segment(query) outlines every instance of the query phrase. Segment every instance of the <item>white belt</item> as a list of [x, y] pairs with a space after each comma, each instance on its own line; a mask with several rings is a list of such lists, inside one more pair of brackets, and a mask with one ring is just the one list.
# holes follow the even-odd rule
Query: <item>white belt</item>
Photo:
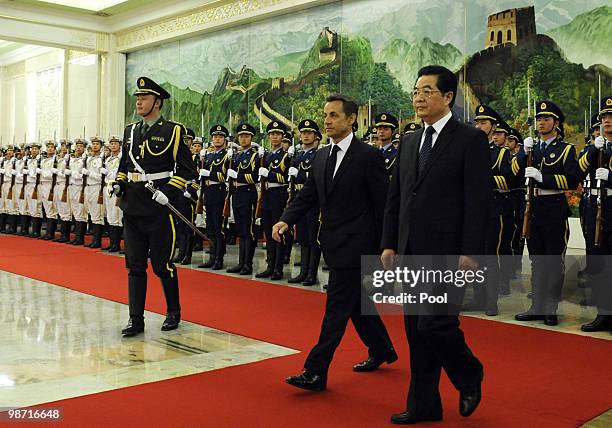
[[237, 188], [238, 187], [247, 186], [253, 186], [256, 184], [250, 183], [236, 183]]
[[173, 172], [163, 172], [148, 174], [143, 174], [135, 172], [127, 172], [128, 181], [133, 182], [144, 182], [153, 181], [165, 178], [170, 178], [173, 174]]
[[495, 192], [498, 193], [503, 194], [508, 193], [511, 191], [509, 190], [504, 190], [498, 189], [494, 189]]
[[563, 190], [547, 189], [543, 189], [535, 188], [534, 191], [534, 196], [541, 196], [552, 195], [563, 194], [564, 192]]
[[213, 185], [217, 185], [224, 184], [226, 183], [218, 182], [219, 181], [206, 180], [205, 183], [206, 186]]
[[[606, 188], [602, 194], [603, 195], [608, 196], [612, 196], [612, 189]], [[599, 189], [591, 189], [590, 192], [591, 195], [595, 196], [599, 196]]]
[[275, 183], [267, 183], [267, 188], [272, 188], [283, 187], [287, 186], [287, 184]]

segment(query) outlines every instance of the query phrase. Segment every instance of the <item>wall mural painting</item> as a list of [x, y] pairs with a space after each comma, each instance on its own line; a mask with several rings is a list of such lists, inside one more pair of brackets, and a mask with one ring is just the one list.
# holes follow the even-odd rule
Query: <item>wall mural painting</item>
[[126, 122], [135, 121], [132, 93], [138, 76], [147, 74], [172, 94], [172, 102], [164, 106], [164, 114], [205, 135], [212, 124], [222, 123], [232, 129], [240, 122], [247, 121], [262, 129], [273, 119], [293, 127], [303, 118], [320, 119], [325, 97], [334, 92], [341, 92], [351, 96], [360, 104], [358, 136], [366, 132], [371, 117], [383, 111], [400, 116], [402, 124], [415, 119], [409, 94], [415, 82], [418, 69], [426, 64], [441, 64], [456, 72], [460, 82], [454, 113], [458, 118], [470, 122], [476, 104], [485, 103], [496, 109], [511, 126], [527, 134], [527, 85], [529, 81], [532, 99], [551, 99], [561, 107], [566, 115], [566, 139], [581, 148], [584, 144], [586, 123], [597, 108], [598, 86], [600, 78], [603, 93], [612, 93], [612, 59], [607, 44], [612, 38], [612, 7], [602, 0], [498, 0], [466, 0], [459, 2], [444, 0], [357, 0], [332, 3], [238, 27], [138, 51], [128, 55], [126, 82]]

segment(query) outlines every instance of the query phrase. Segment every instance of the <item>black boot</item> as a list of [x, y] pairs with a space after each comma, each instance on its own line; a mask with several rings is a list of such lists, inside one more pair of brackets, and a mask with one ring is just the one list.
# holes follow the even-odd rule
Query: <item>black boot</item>
[[41, 239], [48, 241], [54, 239], [57, 226], [57, 221], [56, 219], [48, 218], [47, 221], [46, 232], [45, 236]]
[[239, 273], [241, 275], [251, 275], [253, 271], [253, 265], [252, 263], [254, 255], [255, 248], [255, 244], [254, 240], [250, 238], [246, 238], [245, 241], [245, 251], [244, 249], [245, 259], [242, 268]]
[[226, 272], [231, 273], [240, 273], [244, 265], [246, 256], [245, 249], [246, 251], [246, 238], [242, 237], [240, 237], [239, 244], [239, 257], [238, 264], [226, 270]]
[[181, 265], [190, 265], [192, 262], [192, 256], [194, 240], [194, 234], [190, 232], [189, 234], [185, 236], [185, 255], [183, 259], [180, 261]]
[[32, 238], [40, 238], [41, 234], [42, 224], [42, 218], [34, 217], [32, 221], [32, 232], [28, 236]]
[[301, 258], [300, 273], [295, 277], [290, 278], [287, 283], [301, 283], [305, 281], [308, 275], [310, 248], [309, 246], [302, 244], [300, 250]]
[[75, 231], [75, 238], [73, 242], [71, 243], [74, 245], [83, 245], [84, 243], [84, 238], [87, 225], [87, 223], [85, 222], [76, 222]]
[[101, 228], [102, 226], [98, 224], [92, 224], [91, 228], [93, 237], [92, 241], [84, 247], [93, 248], [101, 248], [101, 235], [102, 231]]
[[209, 240], [209, 245], [210, 253], [208, 261], [200, 264], [196, 267], [201, 268], [212, 268], [215, 263], [215, 249], [216, 245], [215, 238], [213, 238]]
[[291, 229], [292, 233], [285, 235], [285, 241], [282, 246], [283, 248], [283, 264], [287, 265], [290, 261], [291, 254], [293, 247], [294, 238], [293, 234], [293, 230]]
[[127, 337], [138, 334], [144, 331], [144, 311], [147, 287], [147, 278], [146, 273], [138, 274], [128, 273], [128, 285], [129, 307], [130, 318], [126, 327], [122, 330], [122, 334]]
[[109, 242], [108, 246], [105, 246], [100, 249], [103, 251], [109, 251], [115, 244], [116, 235], [115, 226], [109, 226], [109, 233], [108, 231]]
[[121, 252], [121, 242], [123, 235], [123, 227], [121, 226], [112, 226], [112, 228], [111, 233], [114, 234], [114, 238], [112, 247], [108, 250], [108, 251], [112, 253]]
[[173, 263], [179, 263], [182, 261], [185, 256], [185, 235], [183, 231], [180, 231], [177, 238], [177, 243], [178, 253], [172, 260]]
[[26, 236], [29, 232], [29, 230], [31, 222], [31, 217], [27, 215], [23, 215], [21, 216], [20, 227], [20, 231], [16, 234], [19, 236]]
[[270, 278], [272, 280], [280, 280], [283, 278], [284, 252], [285, 247], [283, 243], [275, 243], [276, 248], [274, 262], [274, 270]]
[[69, 242], [70, 238], [70, 221], [61, 221], [60, 232], [60, 236], [58, 239], [54, 239], [52, 240], [61, 243], [65, 243]]
[[266, 250], [267, 258], [266, 256], [267, 267], [265, 270], [255, 275], [256, 278], [269, 278], [274, 272], [274, 267], [276, 256], [276, 248], [275, 241], [266, 242]]
[[18, 216], [16, 215], [10, 215], [8, 221], [8, 229], [6, 233], [9, 234], [16, 234], [17, 228], [17, 224]]
[[224, 266], [224, 256], [226, 248], [226, 240], [225, 240], [222, 235], [221, 237], [217, 239], [216, 256], [214, 265], [212, 266], [212, 270], [222, 270]]
[[167, 331], [176, 329], [180, 321], [180, 311], [179, 294], [177, 273], [176, 270], [173, 276], [165, 276], [161, 278], [162, 286], [167, 305], [167, 316], [161, 328], [162, 331]]
[[7, 223], [7, 219], [8, 215], [3, 213], [1, 213], [0, 216], [0, 233], [4, 233], [5, 232], [5, 228]]
[[316, 246], [310, 246], [308, 274], [305, 280], [302, 284], [304, 286], [312, 286], [318, 283], [318, 269], [321, 256], [321, 251], [320, 247]]
[[585, 332], [610, 331], [612, 331], [612, 315], [604, 315], [598, 314], [592, 322], [585, 324], [581, 326], [581, 330]]

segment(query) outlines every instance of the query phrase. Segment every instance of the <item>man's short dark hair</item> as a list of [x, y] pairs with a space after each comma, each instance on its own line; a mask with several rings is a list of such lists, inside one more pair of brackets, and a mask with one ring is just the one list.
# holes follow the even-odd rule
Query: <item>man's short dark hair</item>
[[343, 110], [347, 117], [351, 115], [351, 114], [355, 114], [355, 121], [357, 120], [358, 110], [358, 106], [356, 102], [349, 97], [341, 94], [334, 94], [326, 97], [326, 102], [341, 101], [343, 106]]
[[437, 83], [438, 89], [443, 93], [453, 92], [453, 97], [448, 107], [453, 107], [457, 93], [458, 79], [454, 73], [445, 67], [438, 65], [428, 65], [419, 70], [417, 79], [422, 76], [429, 75], [433, 75], [437, 76]]

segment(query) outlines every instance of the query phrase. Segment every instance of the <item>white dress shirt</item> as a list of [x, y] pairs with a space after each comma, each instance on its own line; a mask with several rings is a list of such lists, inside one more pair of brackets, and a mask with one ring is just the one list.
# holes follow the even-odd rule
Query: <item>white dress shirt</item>
[[351, 132], [350, 134], [340, 141], [341, 142], [336, 143], [332, 141], [332, 145], [330, 148], [330, 156], [331, 156], [333, 145], [337, 145], [340, 150], [338, 150], [336, 163], [334, 171], [334, 177], [353, 139], [353, 133]]
[[425, 124], [426, 125], [423, 131], [419, 148], [419, 150], [421, 149], [426, 135], [426, 131], [429, 126], [433, 126], [435, 131], [432, 135], [432, 149], [434, 146], [437, 138], [442, 130], [446, 124], [452, 117], [452, 113], [450, 110], [446, 115], [433, 124], [429, 125]]

